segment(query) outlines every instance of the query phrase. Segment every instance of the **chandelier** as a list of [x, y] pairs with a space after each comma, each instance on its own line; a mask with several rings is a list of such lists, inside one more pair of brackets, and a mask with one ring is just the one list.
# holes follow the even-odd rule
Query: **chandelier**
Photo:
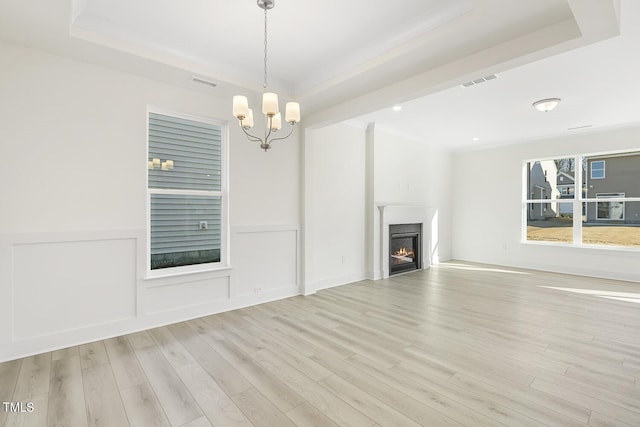
[[[295, 124], [300, 121], [300, 108], [298, 102], [287, 102], [285, 109], [285, 121], [290, 124], [290, 128], [289, 132], [286, 136], [276, 137], [276, 133], [281, 130], [282, 124], [281, 114], [279, 110], [278, 98], [277, 94], [270, 92], [263, 93], [262, 112], [265, 116], [266, 122], [266, 127], [263, 138], [253, 135], [248, 131], [254, 126], [254, 119], [253, 110], [249, 108], [247, 97], [238, 95], [233, 97], [233, 114], [238, 120], [240, 126], [250, 141], [260, 143], [260, 148], [266, 151], [271, 148], [271, 144], [273, 141], [286, 139], [292, 134]], [[267, 11], [275, 6], [275, 0], [257, 0], [257, 5], [264, 10], [264, 76], [263, 87], [266, 91], [268, 87], [267, 62]]]

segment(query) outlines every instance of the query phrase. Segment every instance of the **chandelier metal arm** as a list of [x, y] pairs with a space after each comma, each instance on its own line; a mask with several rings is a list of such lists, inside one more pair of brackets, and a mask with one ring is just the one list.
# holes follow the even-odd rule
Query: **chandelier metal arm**
[[268, 144], [269, 138], [271, 135], [273, 131], [272, 126], [272, 121], [273, 117], [274, 116], [270, 115], [268, 116], [267, 117], [267, 124], [268, 132], [265, 132], [265, 135], [264, 142]]
[[288, 138], [292, 133], [294, 129], [295, 125], [293, 124], [291, 124], [291, 128], [289, 132], [286, 136], [275, 138], [273, 138], [268, 142], [269, 144], [274, 141], [281, 140]]
[[258, 142], [262, 143], [263, 142], [262, 138], [260, 138], [250, 134], [241, 124], [241, 128], [249, 140], [250, 140], [254, 142]]

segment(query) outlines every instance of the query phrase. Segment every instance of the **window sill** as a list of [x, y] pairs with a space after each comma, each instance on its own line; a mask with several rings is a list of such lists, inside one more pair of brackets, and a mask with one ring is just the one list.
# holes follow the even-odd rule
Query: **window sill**
[[525, 241], [527, 240], [519, 242], [524, 245], [538, 246], [542, 246], [560, 248], [573, 248], [581, 250], [588, 250], [612, 252], [625, 252], [636, 253], [640, 252], [640, 247], [632, 247], [608, 245], [597, 245], [565, 243], [560, 242], [540, 241]]
[[145, 281], [151, 281], [159, 279], [176, 278], [174, 277], [188, 276], [209, 274], [221, 272], [231, 270], [233, 267], [230, 265], [223, 265], [225, 266], [206, 267], [208, 268], [191, 269], [180, 271], [164, 272], [160, 272], [156, 273], [147, 271], [146, 276], [142, 279]]

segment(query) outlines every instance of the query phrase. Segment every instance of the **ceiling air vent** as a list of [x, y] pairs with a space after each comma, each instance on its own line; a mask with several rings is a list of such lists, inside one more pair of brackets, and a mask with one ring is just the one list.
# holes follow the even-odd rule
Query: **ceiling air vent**
[[192, 79], [193, 82], [206, 85], [212, 87], [216, 87], [217, 85], [216, 83], [209, 81], [203, 79], [198, 77], [193, 76]]
[[462, 84], [463, 87], [469, 87], [477, 85], [488, 81], [493, 80], [498, 78], [498, 76], [494, 74], [487, 76], [470, 81]]

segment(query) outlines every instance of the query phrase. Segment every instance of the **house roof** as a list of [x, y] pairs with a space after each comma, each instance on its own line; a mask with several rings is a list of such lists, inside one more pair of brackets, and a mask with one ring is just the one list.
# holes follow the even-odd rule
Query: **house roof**
[[[557, 181], [559, 186], [560, 185], [571, 185], [575, 184], [575, 178], [572, 174], [565, 172], [560, 171], [557, 175], [558, 177]], [[560, 177], [561, 177], [565, 178], [561, 181], [560, 182]]]

